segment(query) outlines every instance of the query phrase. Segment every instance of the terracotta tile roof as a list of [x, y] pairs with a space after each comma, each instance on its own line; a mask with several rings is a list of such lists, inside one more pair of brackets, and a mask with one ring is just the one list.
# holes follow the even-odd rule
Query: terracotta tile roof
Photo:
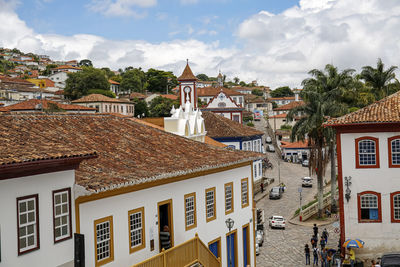
[[118, 85], [120, 85], [120, 83], [112, 80], [110, 79], [107, 81], [111, 84]]
[[55, 82], [54, 82], [51, 80], [46, 78], [44, 79], [45, 83], [45, 86], [48, 87], [55, 87]]
[[197, 88], [197, 92], [198, 96], [216, 96], [221, 90], [226, 94], [230, 96], [235, 96], [244, 95], [241, 93], [227, 88], [219, 87], [204, 87], [202, 88]]
[[53, 93], [56, 95], [64, 95], [64, 90], [59, 90]]
[[178, 98], [178, 96], [177, 95], [169, 94], [161, 94], [160, 96], [164, 98], [170, 99], [173, 100], [177, 100]]
[[212, 112], [204, 111], [203, 116], [207, 133], [207, 137], [208, 136], [212, 138], [235, 137], [246, 137], [258, 135], [263, 135], [264, 133], [255, 129], [252, 127], [245, 126], [241, 124], [231, 120]]
[[224, 148], [228, 146], [229, 145], [224, 144], [213, 139], [207, 136], [205, 136], [205, 138], [204, 142], [209, 145], [212, 145], [218, 147]]
[[399, 91], [385, 98], [370, 105], [360, 109], [354, 112], [343, 116], [338, 118], [328, 120], [324, 125], [327, 126], [353, 125], [360, 124], [392, 123], [400, 123], [400, 91]]
[[264, 103], [264, 101], [266, 102], [262, 96], [258, 96], [251, 94], [246, 94], [244, 97], [246, 102], [249, 103]]
[[197, 79], [196, 75], [195, 77], [190, 67], [189, 66], [188, 62], [187, 64], [182, 74], [182, 75], [177, 78], [178, 81], [193, 80], [197, 80]]
[[302, 101], [294, 101], [292, 102], [291, 102], [287, 104], [283, 105], [273, 109], [275, 111], [285, 111], [290, 110], [298, 106], [300, 106], [304, 105], [304, 102]]
[[282, 114], [275, 115], [273, 116], [269, 116], [269, 118], [286, 118], [287, 116], [288, 115], [284, 113]]
[[283, 100], [293, 100], [293, 101], [295, 100], [295, 96], [290, 96], [292, 97], [281, 97], [273, 98], [269, 98], [270, 101]]
[[302, 142], [304, 141], [299, 141], [297, 142], [292, 143], [286, 142], [282, 142], [282, 143], [281, 147], [284, 148], [309, 148], [308, 141]]
[[55, 68], [52, 69], [55, 70], [53, 69], [57, 70], [70, 69], [82, 70], [83, 69], [79, 67], [75, 67], [70, 65], [61, 65]]
[[72, 103], [82, 103], [101, 102], [112, 102], [125, 103], [134, 104], [131, 102], [126, 100], [122, 100], [105, 96], [101, 94], [91, 94], [89, 95], [88, 95], [76, 100], [73, 100]]
[[49, 108], [49, 104], [53, 104], [64, 110], [69, 111], [94, 111], [97, 109], [78, 105], [73, 105], [63, 104], [58, 102], [47, 100], [30, 99], [22, 102], [4, 107], [0, 111], [4, 112], [21, 111], [37, 111], [36, 107], [38, 104], [42, 104], [44, 110], [48, 109]]
[[1, 77], [0, 79], [2, 83], [16, 84], [25, 85], [34, 86], [36, 85], [26, 80], [22, 79], [7, 77]]
[[102, 114], [81, 115], [71, 114], [36, 115], [15, 114], [13, 115], [0, 115], [0, 147], [7, 148], [0, 150], [0, 162], [8, 162], [16, 158], [22, 158], [26, 155], [32, 155], [40, 157], [44, 155], [61, 155], [70, 154], [77, 148], [81, 151], [98, 151], [98, 158], [84, 161], [76, 171], [76, 183], [92, 192], [154, 181], [187, 174], [251, 161], [263, 157], [260, 153], [227, 150], [184, 138], [144, 125], [135, 119], [118, 116]]
[[129, 96], [130, 99], [136, 98], [141, 99], [143, 99], [147, 97], [146, 95], [136, 92], [132, 92]]

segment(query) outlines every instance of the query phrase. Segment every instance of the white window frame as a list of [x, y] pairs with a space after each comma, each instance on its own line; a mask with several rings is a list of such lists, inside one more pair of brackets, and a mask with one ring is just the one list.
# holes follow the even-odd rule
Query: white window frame
[[[377, 156], [376, 141], [371, 139], [362, 139], [364, 140], [360, 140], [358, 144], [359, 152], [359, 165], [362, 166], [367, 166], [376, 165], [377, 163]], [[367, 145], [367, 143], [372, 144], [373, 144], [373, 152], [363, 152], [362, 149], [362, 145]], [[372, 159], [364, 159], [362, 162], [362, 156], [373, 156], [374, 158], [373, 163], [372, 160]], [[369, 162], [370, 160], [372, 161], [370, 162]]]
[[[40, 248], [39, 231], [39, 225], [38, 202], [38, 194], [34, 194], [36, 195], [31, 195], [17, 198], [17, 209], [18, 245], [18, 255], [20, 255]], [[21, 239], [25, 239], [26, 245], [21, 249]], [[33, 209], [28, 210], [30, 201], [33, 201]], [[30, 237], [33, 237], [33, 244], [29, 246], [28, 244]], [[33, 218], [29, 219], [30, 216], [33, 212]], [[22, 211], [21, 208], [25, 206]], [[25, 234], [21, 233], [25, 231]]]

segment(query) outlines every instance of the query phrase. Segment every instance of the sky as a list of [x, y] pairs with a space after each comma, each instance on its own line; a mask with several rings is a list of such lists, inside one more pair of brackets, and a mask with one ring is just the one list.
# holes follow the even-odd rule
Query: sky
[[315, 68], [323, 69], [326, 64], [333, 64], [341, 70], [348, 68], [359, 70], [366, 65], [375, 66], [379, 57], [387, 66], [398, 65], [400, 53], [400, 0], [394, 0], [122, 0], [0, 0], [0, 47], [17, 48], [22, 51], [49, 55], [54, 60], [91, 59], [95, 67], [109, 67], [115, 70], [129, 66], [173, 71], [175, 75], [180, 76], [188, 58], [194, 74], [204, 73], [210, 76], [216, 76], [220, 70], [230, 80], [237, 76], [246, 83], [254, 80], [273, 89], [280, 86], [301, 87], [302, 80], [309, 78], [308, 71]]

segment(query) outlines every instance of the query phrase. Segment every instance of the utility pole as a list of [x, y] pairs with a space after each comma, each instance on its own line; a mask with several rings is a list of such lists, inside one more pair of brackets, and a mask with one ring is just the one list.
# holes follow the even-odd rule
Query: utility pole
[[281, 182], [280, 169], [280, 159], [278, 159], [278, 171], [279, 185]]

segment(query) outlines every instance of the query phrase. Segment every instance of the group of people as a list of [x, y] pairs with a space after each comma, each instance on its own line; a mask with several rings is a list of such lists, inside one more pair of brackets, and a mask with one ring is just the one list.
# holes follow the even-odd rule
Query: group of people
[[320, 259], [321, 265], [323, 267], [328, 267], [332, 266], [333, 260], [333, 256], [334, 252], [331, 250], [327, 250], [326, 245], [328, 241], [329, 234], [326, 228], [322, 231], [319, 242], [320, 248], [319, 250], [318, 245], [318, 226], [314, 223], [313, 230], [313, 236], [312, 236], [310, 241], [311, 245], [311, 249], [308, 244], [305, 244], [305, 248], [304, 248], [306, 260], [306, 265], [311, 265], [310, 261], [311, 257], [311, 252], [313, 256], [313, 266], [318, 266], [318, 263]]

